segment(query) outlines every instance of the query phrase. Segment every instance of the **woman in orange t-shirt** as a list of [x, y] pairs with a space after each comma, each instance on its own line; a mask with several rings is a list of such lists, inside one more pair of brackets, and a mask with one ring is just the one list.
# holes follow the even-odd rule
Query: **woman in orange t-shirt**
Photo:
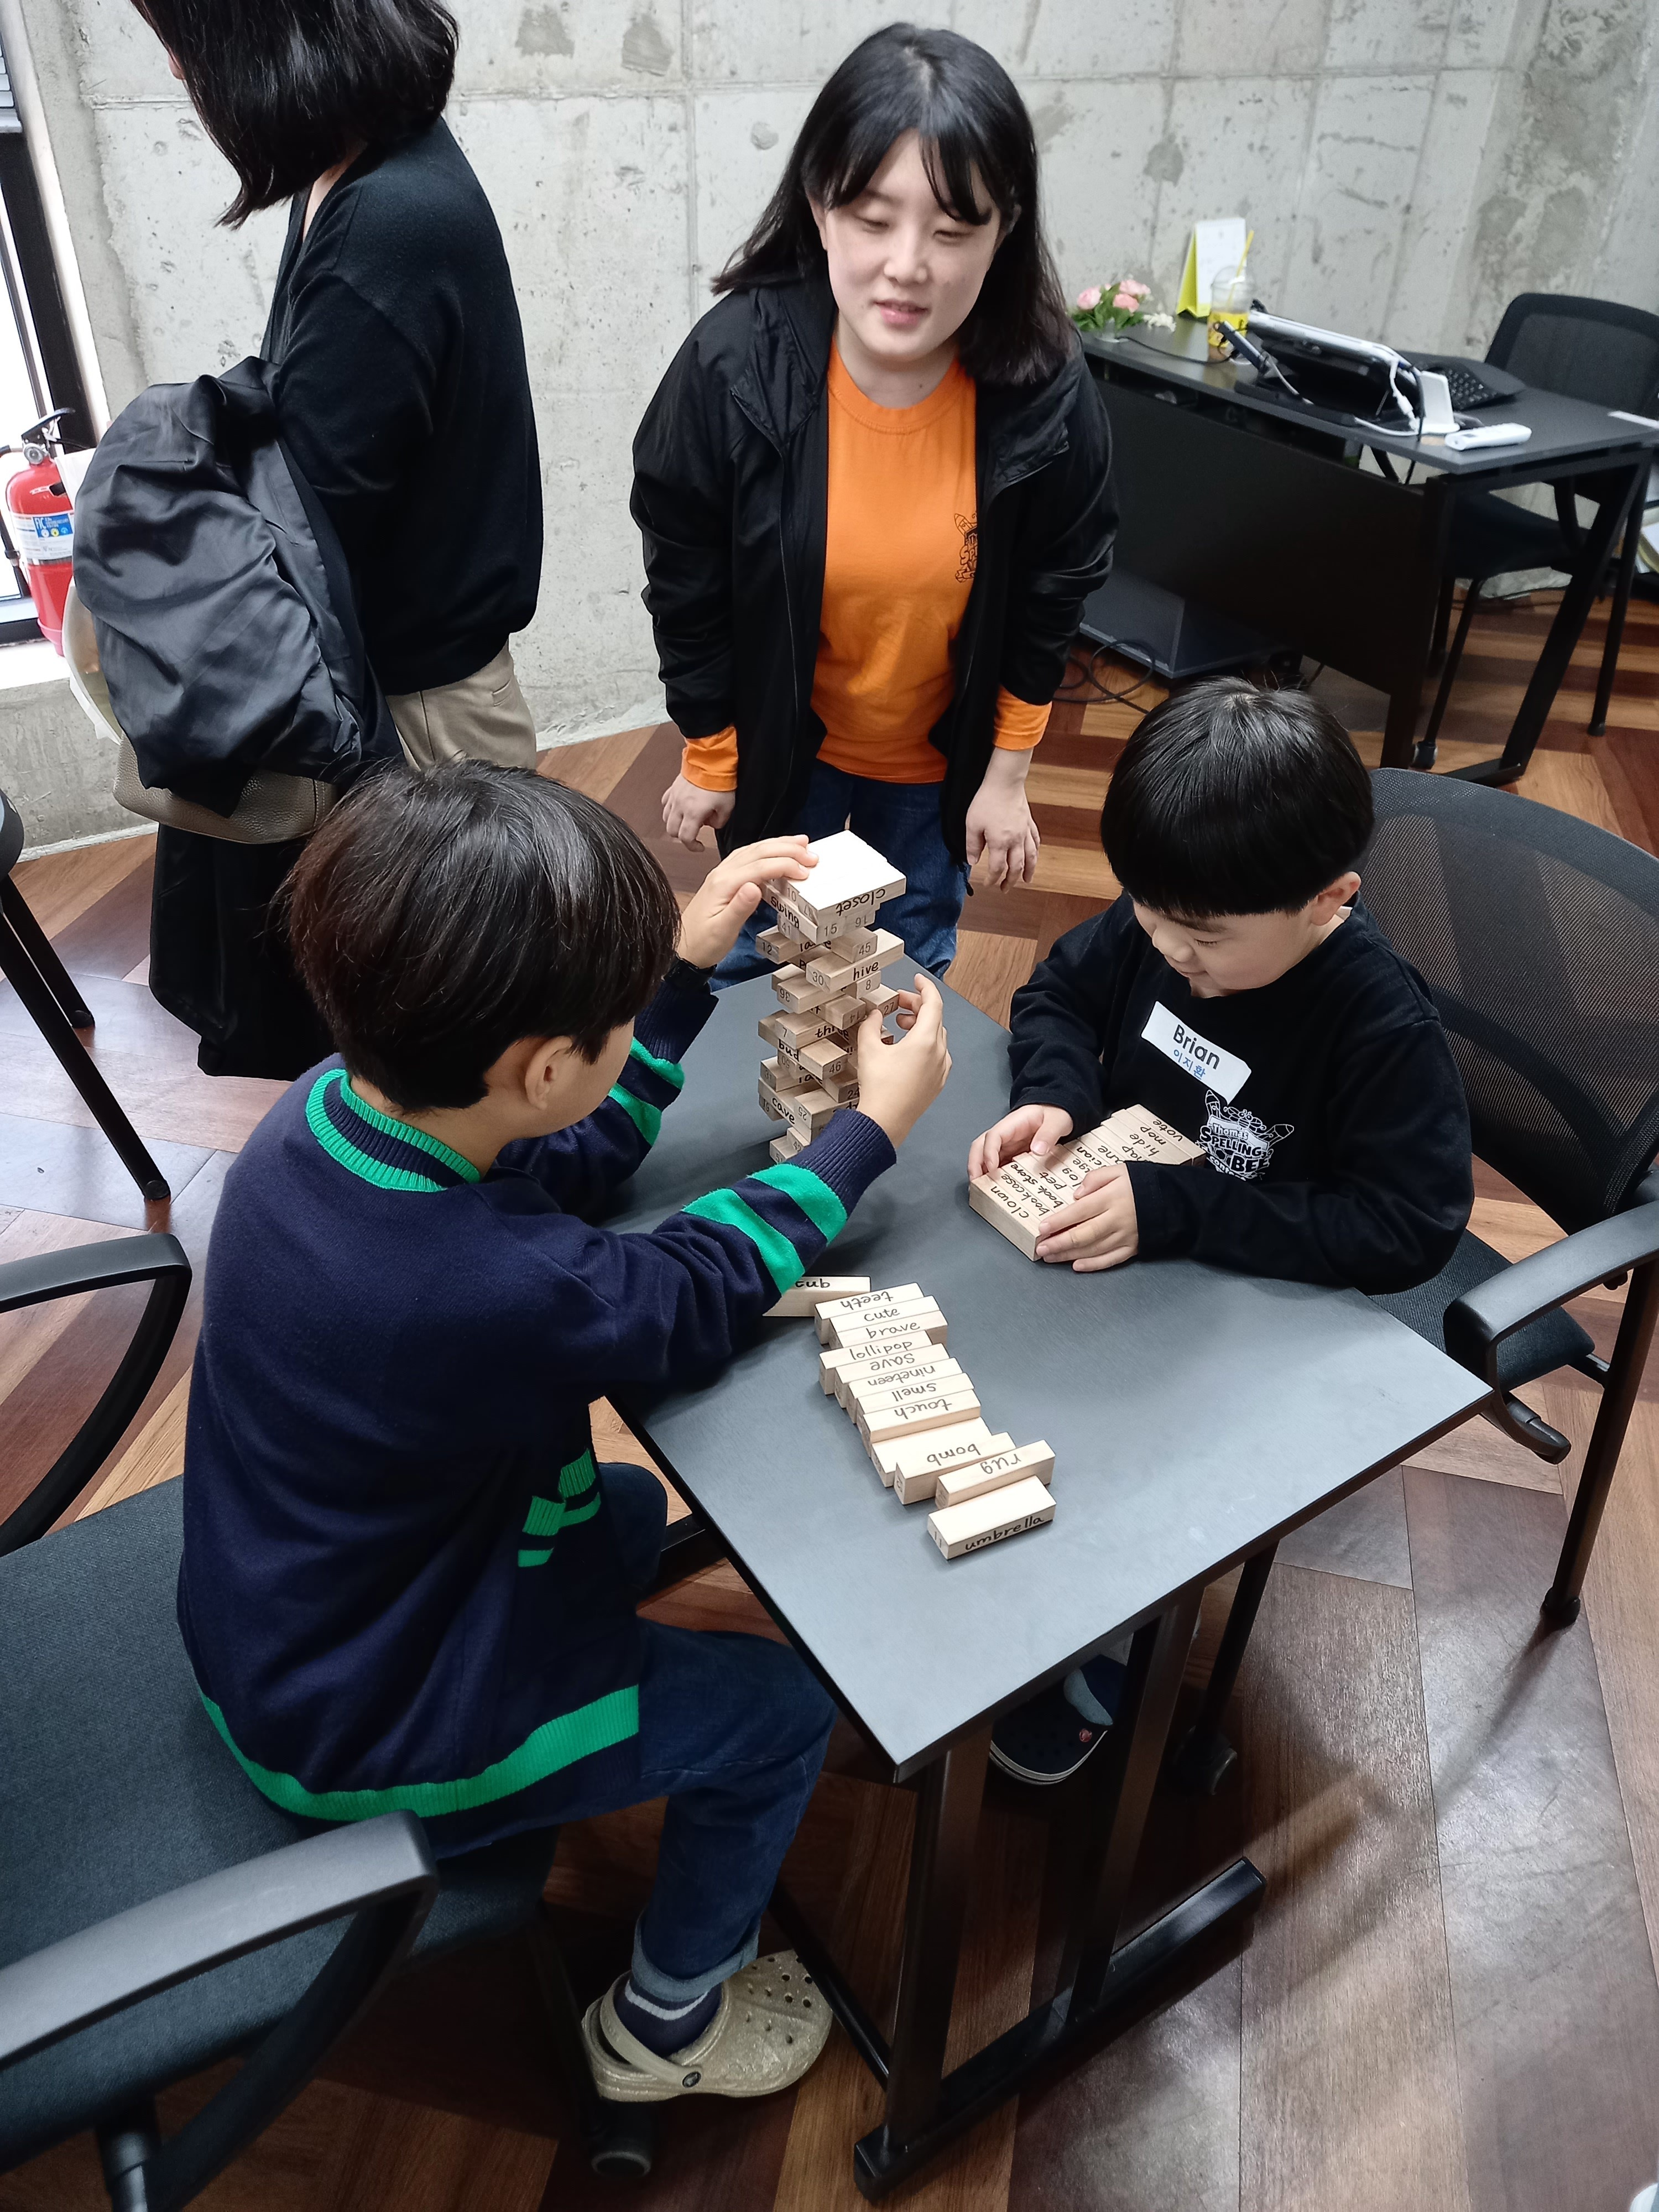
[[[723, 848], [787, 829], [822, 836], [848, 824], [905, 873], [908, 890], [881, 912], [917, 963], [939, 975], [950, 963], [970, 866], [992, 886], [1031, 880], [1040, 842], [1024, 787], [1084, 600], [1107, 574], [1115, 524], [1104, 413], [1073, 334], [1038, 223], [1036, 149], [1024, 102], [997, 61], [966, 38], [899, 26], [873, 34], [844, 61], [817, 98], [760, 225], [715, 284], [726, 296], [698, 323], [665, 375], [635, 439], [633, 511], [644, 537], [647, 591], [670, 713], [686, 739], [681, 770], [663, 798], [666, 828], [694, 848], [711, 825]], [[728, 982], [767, 967], [752, 941], [764, 909], [719, 973]]]

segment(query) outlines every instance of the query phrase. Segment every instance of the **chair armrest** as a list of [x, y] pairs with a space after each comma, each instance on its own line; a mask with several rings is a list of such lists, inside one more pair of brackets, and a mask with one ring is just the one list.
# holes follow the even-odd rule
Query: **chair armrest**
[[12, 2064], [147, 1997], [270, 1944], [346, 1915], [404, 1898], [415, 1900], [416, 1929], [438, 1890], [436, 1869], [419, 1821], [398, 1812], [298, 1842], [118, 1913], [0, 1971], [0, 2068]]
[[150, 1233], [98, 1243], [72, 1247], [0, 1265], [0, 1313], [78, 1293], [142, 1281], [175, 1278], [187, 1289], [191, 1275], [191, 1263], [177, 1237], [167, 1233]]
[[1499, 1344], [1509, 1335], [1607, 1279], [1659, 1257], [1659, 1176], [1650, 1176], [1641, 1185], [1634, 1207], [1565, 1238], [1516, 1262], [1455, 1301], [1444, 1315], [1444, 1339], [1449, 1352], [1473, 1371], [1496, 1382], [1487, 1370]]
[[63, 1452], [9, 1516], [0, 1522], [0, 1558], [45, 1534], [90, 1482], [139, 1410], [167, 1356], [185, 1305], [191, 1280], [191, 1263], [179, 1239], [168, 1233], [152, 1233], [43, 1254], [0, 1266], [0, 1314], [73, 1294], [147, 1281], [153, 1286], [143, 1313], [113, 1376]]

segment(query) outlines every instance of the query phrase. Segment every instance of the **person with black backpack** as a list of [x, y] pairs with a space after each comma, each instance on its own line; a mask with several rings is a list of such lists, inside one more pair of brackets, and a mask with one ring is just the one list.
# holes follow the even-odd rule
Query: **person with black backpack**
[[[439, 0], [137, 0], [212, 141], [235, 170], [239, 189], [222, 220], [234, 228], [255, 211], [291, 201], [288, 234], [262, 347], [264, 385], [287, 465], [337, 541], [368, 667], [416, 768], [459, 757], [533, 767], [535, 726], [517, 682], [507, 639], [534, 615], [542, 555], [540, 473], [522, 332], [501, 234], [485, 195], [442, 118], [454, 70], [457, 24]], [[266, 915], [299, 849], [297, 842], [234, 842], [163, 821], [157, 845], [150, 981], [155, 997], [201, 1035], [204, 1071], [291, 1079], [329, 1051], [331, 1042]]]

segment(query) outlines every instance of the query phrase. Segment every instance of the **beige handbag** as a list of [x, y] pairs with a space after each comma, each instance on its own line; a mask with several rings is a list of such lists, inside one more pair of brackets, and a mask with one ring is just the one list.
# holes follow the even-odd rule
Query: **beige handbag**
[[113, 794], [121, 806], [146, 819], [222, 841], [246, 844], [263, 844], [303, 838], [313, 833], [341, 795], [336, 787], [308, 778], [257, 770], [250, 778], [229, 817], [160, 787], [144, 787], [133, 747], [114, 716], [100, 664], [94, 625], [71, 584], [66, 605], [63, 635], [64, 655], [72, 693], [96, 728], [118, 747]]

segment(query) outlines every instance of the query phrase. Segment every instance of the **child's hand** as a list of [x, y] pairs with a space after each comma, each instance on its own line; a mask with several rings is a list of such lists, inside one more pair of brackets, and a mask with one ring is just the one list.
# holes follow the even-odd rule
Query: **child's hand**
[[1072, 1263], [1075, 1272], [1095, 1272], [1117, 1266], [1134, 1257], [1138, 1249], [1138, 1224], [1130, 1176], [1127, 1167], [1115, 1164], [1091, 1172], [1080, 1185], [1078, 1197], [1046, 1218], [1036, 1249], [1036, 1258], [1048, 1262]]
[[1040, 1167], [1057, 1145], [1071, 1135], [1073, 1125], [1069, 1113], [1057, 1107], [1033, 1103], [1015, 1109], [974, 1141], [969, 1158], [968, 1174], [970, 1180], [993, 1172], [1027, 1151]]
[[914, 994], [905, 994], [911, 1017], [905, 1036], [894, 1042], [884, 1038], [879, 1013], [873, 1012], [859, 1028], [857, 1053], [860, 1110], [878, 1123], [896, 1148], [940, 1092], [951, 1068], [941, 995], [931, 978], [918, 974]]
[[776, 878], [803, 881], [817, 862], [807, 855], [808, 837], [799, 835], [763, 840], [738, 848], [712, 869], [682, 914], [678, 947], [680, 957], [696, 968], [712, 968], [732, 950], [745, 922], [763, 902], [762, 883]]

